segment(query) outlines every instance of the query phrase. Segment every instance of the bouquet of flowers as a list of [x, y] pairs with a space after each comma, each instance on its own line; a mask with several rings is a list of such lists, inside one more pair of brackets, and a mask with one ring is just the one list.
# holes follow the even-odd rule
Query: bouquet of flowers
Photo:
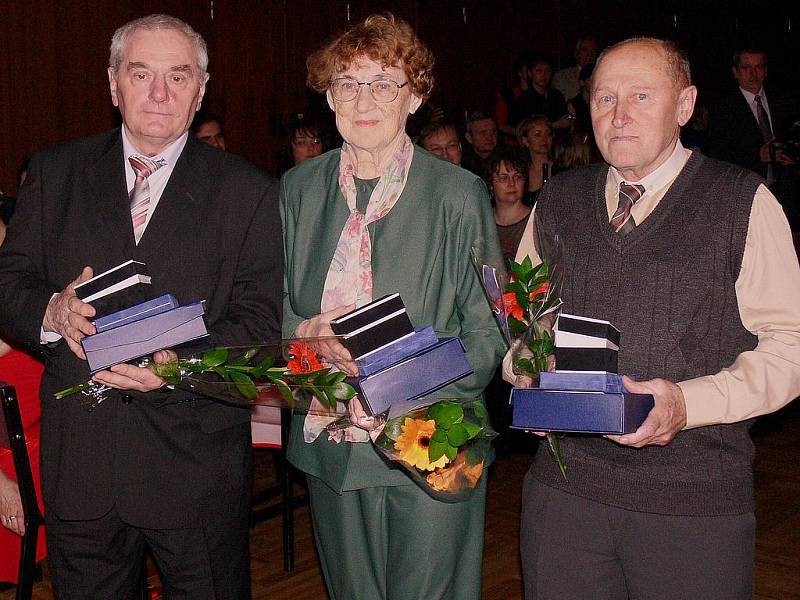
[[375, 446], [385, 457], [402, 465], [416, 483], [435, 499], [450, 502], [459, 502], [469, 497], [477, 485], [491, 456], [492, 450], [491, 441], [497, 434], [491, 427], [485, 406], [479, 401], [440, 400], [431, 405], [402, 415], [394, 416], [390, 414], [382, 430], [374, 439]]
[[[150, 369], [170, 385], [237, 406], [267, 405], [290, 408], [299, 413], [310, 413], [336, 417], [329, 425], [330, 431], [351, 425], [346, 403], [356, 395], [356, 389], [346, 381], [346, 374], [324, 364], [313, 350], [313, 343], [319, 338], [304, 338], [245, 347], [220, 347], [162, 364], [143, 359], [139, 365]], [[384, 457], [403, 466], [414, 481], [434, 498], [454, 503], [468, 498], [474, 490], [491, 455], [491, 439], [497, 435], [489, 425], [487, 412], [480, 402], [427, 398], [415, 401], [410, 409], [376, 415], [376, 422], [383, 424], [370, 435], [375, 447]], [[90, 380], [54, 394], [57, 400], [77, 395], [91, 410], [105, 400], [111, 388]]]
[[[528, 255], [519, 263], [510, 260], [511, 278], [503, 277], [503, 272], [483, 263], [479, 255], [473, 250], [473, 263], [477, 268], [488, 299], [502, 332], [511, 351], [512, 369], [515, 375], [523, 375], [531, 377], [533, 387], [538, 383], [539, 373], [555, 369], [555, 349], [553, 329], [562, 304], [561, 295], [563, 276], [559, 266], [560, 242], [557, 237], [548, 247], [546, 254], [551, 260], [545, 259], [535, 266]], [[557, 435], [551, 431], [547, 436], [548, 444], [565, 479], [567, 478], [567, 468], [561, 453]], [[498, 293], [499, 286], [494, 281], [502, 282], [503, 294]], [[486, 273], [496, 273], [487, 281]]]
[[[234, 405], [271, 404], [281, 404], [300, 410], [309, 408], [311, 396], [315, 396], [326, 409], [334, 410], [338, 401], [347, 401], [355, 395], [355, 388], [344, 382], [346, 374], [325, 366], [319, 359], [309, 344], [310, 340], [289, 340], [284, 342], [243, 347], [217, 347], [199, 354], [160, 364], [144, 358], [138, 366], [147, 367], [169, 384]], [[92, 402], [87, 408], [92, 409], [105, 400], [111, 388], [92, 380], [55, 393], [56, 400], [78, 393]], [[288, 355], [282, 366], [276, 362], [283, 357], [283, 345], [288, 345]]]

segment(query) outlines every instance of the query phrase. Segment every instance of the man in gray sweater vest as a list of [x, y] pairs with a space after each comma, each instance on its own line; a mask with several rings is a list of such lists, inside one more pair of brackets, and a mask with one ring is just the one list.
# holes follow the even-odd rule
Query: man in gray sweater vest
[[600, 56], [592, 81], [591, 112], [595, 136], [606, 163], [564, 172], [544, 188], [518, 254], [535, 254], [532, 233], [549, 238], [558, 233], [564, 241], [564, 311], [608, 320], [618, 326], [623, 336], [619, 354], [619, 373], [635, 374], [638, 381], [624, 379], [629, 392], [653, 394], [656, 405], [638, 431], [624, 436], [565, 436], [560, 444], [570, 472], [566, 482], [548, 452], [540, 450], [526, 478], [523, 499], [521, 549], [527, 599], [747, 599], [752, 598], [755, 530], [752, 472], [751, 418], [779, 409], [800, 393], [800, 272], [786, 218], [758, 175], [686, 150], [679, 142], [680, 127], [690, 119], [696, 95], [685, 56], [672, 43], [651, 39], [632, 39], [609, 48]]

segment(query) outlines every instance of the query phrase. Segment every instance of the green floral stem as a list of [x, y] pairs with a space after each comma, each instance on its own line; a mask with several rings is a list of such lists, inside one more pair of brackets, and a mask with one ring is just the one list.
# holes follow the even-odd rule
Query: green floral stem
[[556, 461], [565, 480], [568, 481], [567, 470], [567, 466], [562, 454], [561, 455], [559, 440], [557, 435], [554, 431], [547, 434], [547, 440], [551, 451]]

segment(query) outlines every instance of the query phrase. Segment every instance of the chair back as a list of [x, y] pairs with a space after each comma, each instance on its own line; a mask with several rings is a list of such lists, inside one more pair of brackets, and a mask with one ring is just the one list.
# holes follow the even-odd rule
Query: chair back
[[16, 600], [27, 600], [31, 598], [35, 566], [35, 554], [39, 528], [43, 521], [38, 505], [20, 412], [14, 387], [0, 380], [0, 447], [11, 449], [17, 479], [17, 483], [25, 517], [25, 534], [22, 541]]

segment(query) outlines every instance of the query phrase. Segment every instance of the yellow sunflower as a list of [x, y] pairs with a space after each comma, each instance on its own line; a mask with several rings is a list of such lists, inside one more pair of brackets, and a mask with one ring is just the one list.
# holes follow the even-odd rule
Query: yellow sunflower
[[419, 469], [430, 471], [444, 466], [449, 462], [449, 458], [444, 455], [434, 462], [429, 461], [429, 448], [432, 436], [436, 429], [434, 420], [415, 419], [407, 417], [402, 426], [402, 432], [395, 442], [395, 449], [400, 451], [400, 459]]

